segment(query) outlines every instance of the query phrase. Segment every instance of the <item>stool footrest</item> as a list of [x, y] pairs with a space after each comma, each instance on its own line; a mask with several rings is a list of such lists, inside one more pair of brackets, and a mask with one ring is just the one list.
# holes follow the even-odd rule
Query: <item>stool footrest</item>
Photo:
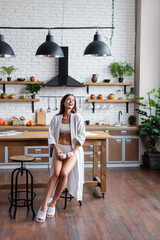
[[[15, 198], [14, 196], [12, 199], [11, 194], [11, 193], [8, 194], [8, 198], [10, 202], [12, 205], [13, 206], [15, 206], [15, 202], [16, 200], [17, 202], [17, 207], [25, 207], [30, 206], [33, 200], [36, 196], [36, 193], [33, 192], [32, 194], [33, 194], [32, 198], [31, 196], [28, 198], [20, 196], [20, 194], [25, 193], [26, 195], [26, 191], [17, 191], [18, 197], [15, 201]], [[29, 192], [27, 193], [31, 195], [31, 191], [27, 191]], [[15, 194], [15, 192], [13, 192], [13, 197]], [[18, 202], [21, 202], [21, 204], [18, 204]]]

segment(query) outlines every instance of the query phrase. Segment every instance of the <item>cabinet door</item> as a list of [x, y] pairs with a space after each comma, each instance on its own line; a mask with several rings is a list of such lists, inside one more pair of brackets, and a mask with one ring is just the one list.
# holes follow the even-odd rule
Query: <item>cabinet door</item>
[[0, 147], [0, 163], [5, 163], [5, 147]]
[[111, 162], [122, 162], [122, 138], [117, 138], [115, 139], [110, 139], [108, 142], [108, 161]]
[[139, 139], [125, 139], [125, 159], [126, 163], [128, 160], [128, 162], [133, 161], [139, 161]]
[[10, 156], [19, 155], [24, 155], [24, 147], [22, 146], [12, 146], [14, 147], [9, 146], [8, 149], [8, 163], [12, 163], [14, 162], [9, 160]]

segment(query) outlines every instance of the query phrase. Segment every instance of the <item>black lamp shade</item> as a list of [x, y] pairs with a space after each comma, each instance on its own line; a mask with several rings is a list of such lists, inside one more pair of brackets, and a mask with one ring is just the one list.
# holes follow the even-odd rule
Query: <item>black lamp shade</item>
[[95, 35], [94, 34], [94, 38], [93, 42], [90, 43], [86, 48], [84, 52], [84, 55], [88, 55], [101, 56], [111, 56], [111, 52], [109, 48], [105, 43], [101, 41], [101, 36], [97, 31]]
[[4, 38], [2, 34], [0, 34], [0, 58], [8, 57], [12, 57], [15, 56], [13, 49], [10, 47], [10, 45], [5, 42], [4, 43]]
[[53, 37], [50, 33], [49, 31], [48, 34], [46, 37], [46, 42], [42, 43], [37, 50], [36, 53], [37, 56], [50, 57], [59, 58], [64, 57], [63, 51], [62, 51], [61, 47], [54, 42]]

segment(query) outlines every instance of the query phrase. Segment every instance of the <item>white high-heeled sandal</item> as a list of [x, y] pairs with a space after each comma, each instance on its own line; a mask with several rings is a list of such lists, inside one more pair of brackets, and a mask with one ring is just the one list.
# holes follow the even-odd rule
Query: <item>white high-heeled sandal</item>
[[36, 221], [42, 223], [46, 220], [46, 214], [47, 210], [46, 212], [41, 211], [41, 207], [43, 206], [41, 206], [36, 216]]
[[[55, 213], [55, 206], [53, 207], [48, 207], [46, 214], [46, 217], [51, 219], [52, 218], [54, 217]], [[47, 217], [47, 215], [50, 215], [50, 217]]]

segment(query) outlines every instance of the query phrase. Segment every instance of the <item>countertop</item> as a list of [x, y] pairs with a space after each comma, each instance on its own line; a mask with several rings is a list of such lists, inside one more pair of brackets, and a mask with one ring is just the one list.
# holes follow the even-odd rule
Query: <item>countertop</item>
[[[139, 128], [139, 126], [138, 125], [130, 126], [120, 126], [116, 127], [118, 126], [104, 125], [86, 125], [86, 130], [98, 130], [115, 129], [129, 129], [136, 130], [134, 129], [138, 130]], [[10, 125], [12, 126], [6, 126], [2, 125], [1, 127], [0, 125], [0, 131], [3, 130], [29, 130], [27, 131], [34, 130], [48, 130], [49, 128], [48, 124], [47, 126], [16, 126]]]

